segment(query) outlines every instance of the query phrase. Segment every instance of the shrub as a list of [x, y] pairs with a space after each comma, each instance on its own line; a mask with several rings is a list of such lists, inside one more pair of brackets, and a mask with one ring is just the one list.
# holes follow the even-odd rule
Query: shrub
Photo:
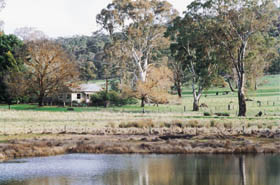
[[215, 115], [220, 116], [229, 117], [230, 115], [230, 114], [225, 112], [223, 113], [215, 113]]
[[67, 111], [74, 111], [74, 108], [70, 108], [72, 107], [68, 108], [67, 107]]
[[172, 123], [172, 125], [177, 126], [175, 127], [183, 128], [183, 124], [182, 121], [178, 120], [174, 120]]
[[120, 91], [120, 84], [118, 80], [113, 80], [111, 81], [110, 82], [110, 86], [113, 91]]
[[101, 91], [91, 96], [91, 101], [93, 106], [111, 106], [109, 105], [116, 106], [120, 106], [128, 104], [136, 104], [137, 102], [137, 100], [131, 97], [124, 97], [120, 94], [114, 91], [109, 91], [107, 94], [106, 91]]
[[173, 124], [166, 122], [164, 122], [164, 127], [169, 128], [171, 128], [171, 125]]
[[216, 121], [215, 120], [211, 120], [210, 123], [210, 127], [215, 127], [216, 125]]
[[204, 112], [204, 116], [210, 116], [213, 115], [209, 112]]

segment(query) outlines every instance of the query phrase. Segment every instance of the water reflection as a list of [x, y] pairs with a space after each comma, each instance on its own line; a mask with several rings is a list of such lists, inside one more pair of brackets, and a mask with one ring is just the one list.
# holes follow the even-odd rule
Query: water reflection
[[[0, 164], [0, 185], [35, 185], [39, 184], [44, 185], [135, 185], [224, 185], [275, 185], [280, 183], [280, 156], [267, 156], [263, 155], [251, 156], [210, 155], [148, 155], [146, 156], [136, 155], [67, 155], [65, 156], [47, 158], [33, 159], [27, 160], [27, 163], [9, 164]], [[13, 165], [18, 165], [15, 169]], [[32, 173], [34, 169], [37, 173]]]

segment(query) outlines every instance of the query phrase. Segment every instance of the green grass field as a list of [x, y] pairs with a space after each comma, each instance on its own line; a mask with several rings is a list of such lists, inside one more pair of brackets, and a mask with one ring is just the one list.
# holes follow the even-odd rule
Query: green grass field
[[[221, 112], [226, 112], [230, 114], [230, 117], [236, 117], [238, 110], [238, 101], [236, 93], [231, 93], [223, 96], [223, 92], [231, 90], [228, 88], [212, 88], [205, 92], [201, 98], [200, 103], [206, 104], [209, 108], [201, 108], [200, 112], [196, 113], [192, 113], [192, 105], [193, 101], [191, 89], [186, 86], [183, 91], [183, 98], [179, 100], [175, 94], [169, 104], [156, 106], [147, 104], [145, 107], [145, 113], [183, 113], [186, 115], [194, 115], [199, 117], [203, 115], [204, 112], [214, 113]], [[257, 91], [249, 90], [247, 92], [247, 97], [253, 100], [247, 102], [247, 117], [253, 117], [260, 111], [266, 114], [266, 116], [272, 118], [280, 116], [280, 75], [271, 75], [269, 76], [265, 76], [258, 81], [260, 85]], [[76, 112], [88, 112], [95, 111], [116, 112], [135, 113], [139, 113], [143, 112], [143, 108], [140, 107], [140, 103], [135, 105], [128, 105], [120, 107], [112, 107], [108, 108], [96, 107], [75, 107], [74, 110]], [[12, 105], [11, 108], [13, 110], [39, 111], [56, 112], [68, 112], [66, 107], [54, 107], [47, 106], [43, 107], [39, 107], [36, 105]], [[0, 109], [8, 109], [8, 105], [0, 105]], [[96, 82], [100, 85], [105, 82], [100, 80]], [[231, 104], [231, 110], [228, 110], [228, 105]], [[258, 101], [262, 102], [260, 107]], [[220, 92], [217, 97], [216, 92]]]

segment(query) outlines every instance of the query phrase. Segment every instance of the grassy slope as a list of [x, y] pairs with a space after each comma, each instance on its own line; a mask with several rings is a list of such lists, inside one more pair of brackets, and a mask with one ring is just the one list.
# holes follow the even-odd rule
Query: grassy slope
[[[222, 95], [222, 93], [226, 91], [230, 91], [229, 88], [212, 88], [205, 92], [201, 99], [200, 103], [204, 103], [208, 105], [208, 108], [202, 108], [199, 113], [194, 113], [191, 111], [192, 107], [192, 101], [193, 101], [191, 89], [185, 87], [183, 93], [183, 98], [180, 100], [174, 97], [171, 104], [165, 105], [161, 105], [157, 107], [153, 105], [148, 105], [144, 108], [146, 112], [161, 113], [169, 112], [184, 113], [184, 109], [186, 109], [186, 114], [194, 116], [201, 116], [203, 112], [229, 112], [233, 118], [237, 115], [238, 106], [237, 97], [236, 93], [232, 93], [227, 95]], [[259, 82], [261, 85], [257, 91], [248, 91], [247, 93], [249, 98], [255, 100], [253, 101], [247, 102], [248, 116], [252, 117], [260, 111], [265, 112], [268, 116], [272, 116], [280, 112], [280, 75], [270, 75], [262, 78]], [[103, 108], [91, 107], [88, 108], [84, 107], [79, 108], [75, 108], [75, 112], [102, 111], [129, 112], [139, 113], [144, 110], [138, 105], [128, 105], [121, 107], [112, 107], [108, 109]], [[39, 107], [35, 105], [13, 105], [11, 109], [18, 110], [47, 111], [54, 112], [67, 112], [67, 108], [59, 107]], [[231, 103], [233, 110], [228, 111], [228, 104]], [[0, 109], [6, 109], [9, 107], [3, 104]], [[259, 108], [257, 101], [261, 101], [263, 105]], [[105, 81], [98, 81], [98, 84], [101, 85]], [[218, 96], [216, 96], [216, 92], [220, 92]]]

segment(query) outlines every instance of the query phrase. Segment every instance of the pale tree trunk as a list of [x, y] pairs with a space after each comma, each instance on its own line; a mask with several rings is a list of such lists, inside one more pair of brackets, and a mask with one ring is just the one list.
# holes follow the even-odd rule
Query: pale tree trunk
[[254, 88], [256, 92], [258, 88], [257, 85], [257, 79], [255, 79], [255, 87]]
[[245, 68], [244, 62], [246, 49], [247, 43], [247, 41], [244, 41], [242, 44], [238, 54], [238, 62], [236, 66], [236, 69], [238, 73], [238, 93], [239, 111], [238, 116], [246, 116], [246, 108], [245, 85], [245, 72], [244, 68]]
[[193, 106], [193, 111], [199, 111], [199, 99], [195, 97], [194, 99]]
[[146, 56], [143, 58], [145, 59], [142, 59], [143, 53], [142, 51], [138, 53], [141, 53], [141, 55], [137, 54], [137, 53], [134, 48], [132, 48], [133, 56], [134, 61], [137, 66], [139, 73], [139, 77], [142, 82], [146, 82], [147, 73], [148, 67], [148, 60], [149, 52], [148, 50]]
[[202, 89], [199, 85], [198, 92], [196, 91], [195, 86], [195, 77], [193, 77], [192, 87], [193, 93], [194, 102], [193, 103], [193, 111], [199, 111], [199, 101], [202, 94]]

